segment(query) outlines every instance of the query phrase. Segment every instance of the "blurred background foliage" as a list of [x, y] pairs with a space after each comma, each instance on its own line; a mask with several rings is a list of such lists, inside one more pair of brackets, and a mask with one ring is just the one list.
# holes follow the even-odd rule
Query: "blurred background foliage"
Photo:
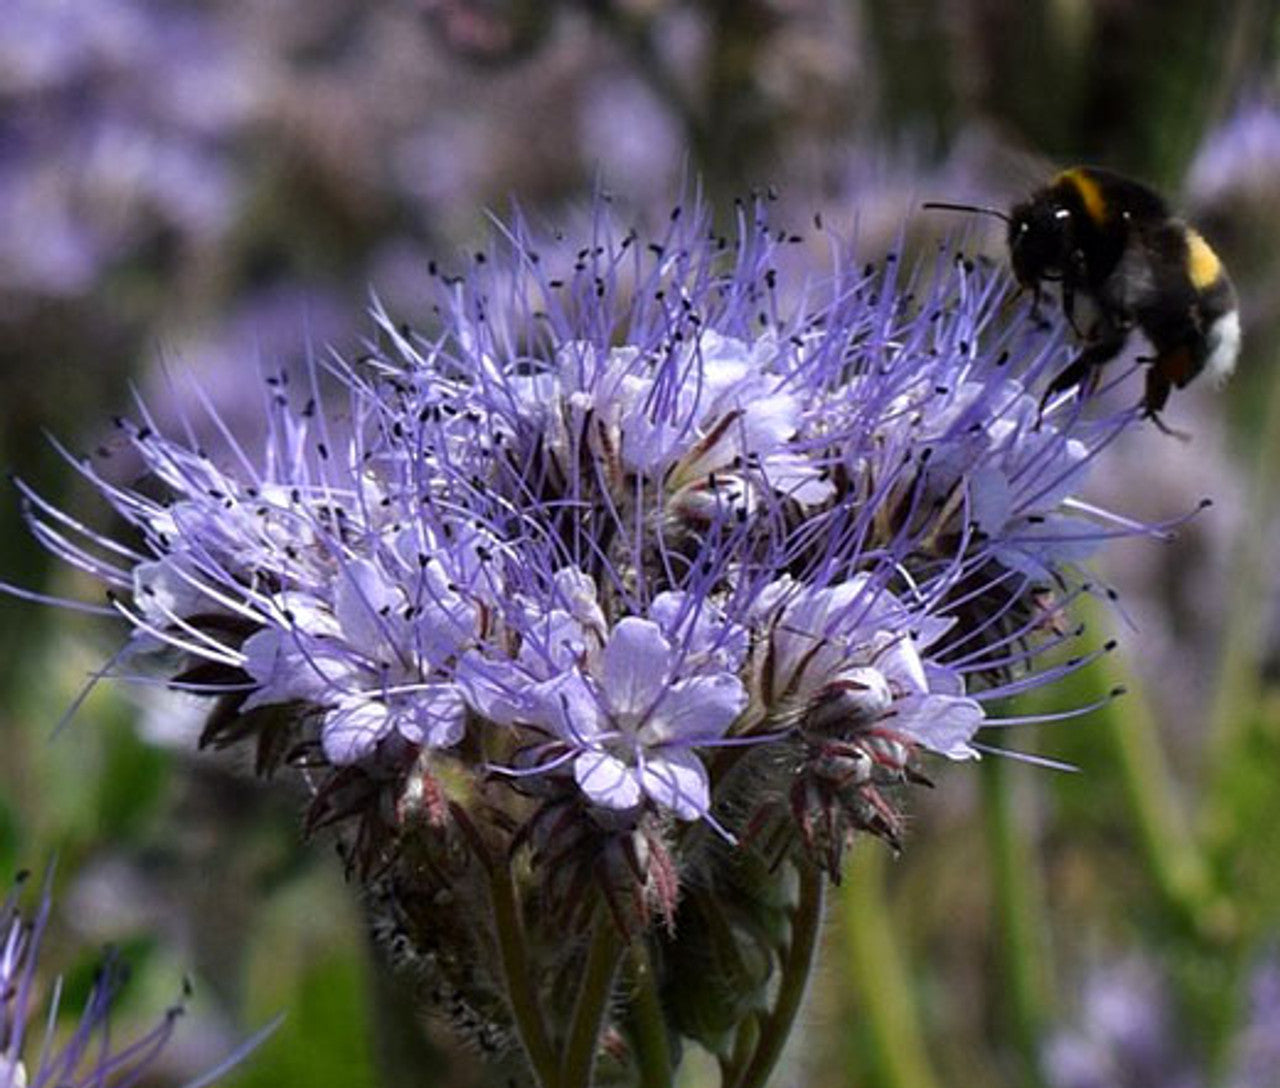
[[[76, 479], [45, 434], [78, 451], [111, 446], [109, 419], [140, 395], [162, 421], [180, 419], [189, 372], [230, 421], [252, 427], [258, 376], [314, 351], [359, 352], [371, 290], [395, 316], [415, 320], [430, 257], [452, 260], [484, 243], [488, 212], [512, 207], [571, 231], [598, 185], [644, 222], [696, 184], [728, 216], [734, 198], [767, 189], [798, 226], [815, 214], [858, 236], [861, 260], [963, 229], [968, 244], [1002, 257], [999, 228], [918, 212], [924, 198], [1007, 204], [1066, 162], [1100, 163], [1156, 183], [1200, 225], [1233, 270], [1242, 298], [1246, 346], [1237, 380], [1221, 397], [1198, 385], [1175, 400], [1172, 417], [1195, 437], [1185, 445], [1144, 429], [1097, 467], [1098, 500], [1161, 519], [1215, 499], [1168, 543], [1127, 544], [1101, 561], [1118, 603], [1086, 615], [1100, 642], [1117, 629], [1122, 648], [1021, 714], [1085, 704], [1123, 681], [1130, 694], [1087, 718], [1018, 734], [1012, 746], [1077, 764], [1074, 775], [998, 760], [946, 770], [930, 797], [915, 796], [908, 847], [900, 859], [864, 843], [835, 904], [808, 1013], [778, 1084], [814, 1087], [1280, 1085], [1280, 579], [1275, 472], [1280, 462], [1280, 93], [1278, 4], [1258, 0], [590, 0], [6, 0], [0, 49], [0, 454], [6, 467], [78, 512]], [[0, 862], [6, 872], [59, 857], [58, 937], [45, 966], [85, 978], [79, 946], [124, 945], [136, 967], [125, 1012], [143, 1017], [168, 1001], [187, 972], [196, 983], [192, 1016], [155, 1083], [180, 1083], [281, 1008], [289, 1020], [232, 1083], [353, 1088], [378, 1083], [378, 1062], [415, 1070], [415, 1085], [461, 1088], [481, 1082], [469, 1056], [414, 1020], [391, 983], [372, 972], [356, 904], [324, 842], [301, 845], [301, 792], [252, 780], [232, 761], [193, 753], [200, 707], [103, 684], [55, 731], [117, 635], [85, 617], [0, 598]], [[0, 506], [0, 577], [49, 593], [89, 594], [23, 534], [17, 492]], [[688, 1085], [710, 1084], [695, 1056], [684, 1071]]]

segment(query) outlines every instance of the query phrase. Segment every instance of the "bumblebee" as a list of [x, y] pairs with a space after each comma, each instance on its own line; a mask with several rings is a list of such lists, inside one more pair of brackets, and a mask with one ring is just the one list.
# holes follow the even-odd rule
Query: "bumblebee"
[[[1044, 283], [1058, 282], [1064, 312], [1083, 344], [1081, 352], [1050, 384], [1041, 404], [1076, 386], [1086, 395], [1097, 387], [1102, 367], [1121, 353], [1135, 325], [1152, 345], [1143, 402], [1144, 414], [1163, 428], [1159, 415], [1174, 387], [1182, 388], [1203, 372], [1219, 385], [1233, 372], [1241, 343], [1237, 296], [1221, 260], [1201, 235], [1174, 214], [1160, 195], [1139, 182], [1098, 167], [1075, 167], [1062, 172], [1005, 215], [992, 209], [966, 208], [996, 215], [1005, 221], [1012, 270], [1020, 285], [1033, 292], [1038, 303]], [[931, 205], [961, 209], [960, 205]]]

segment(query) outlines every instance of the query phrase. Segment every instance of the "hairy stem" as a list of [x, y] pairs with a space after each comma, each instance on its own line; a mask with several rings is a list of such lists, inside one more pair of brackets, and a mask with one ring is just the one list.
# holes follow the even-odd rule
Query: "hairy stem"
[[628, 1019], [632, 1044], [636, 1057], [642, 1088], [671, 1088], [674, 1073], [666, 1025], [657, 988], [657, 982], [646, 943], [642, 940], [632, 941], [630, 950], [631, 1002]]
[[517, 1030], [540, 1088], [559, 1088], [558, 1065], [539, 1007], [526, 954], [527, 943], [522, 916], [509, 866], [497, 861], [490, 866], [490, 893], [506, 994]]
[[607, 910], [597, 908], [594, 928], [580, 987], [574, 1007], [561, 1068], [560, 1088], [589, 1088], [593, 1068], [599, 1045], [599, 1037], [613, 991], [613, 985], [624, 944], [613, 918]]
[[759, 1038], [750, 1062], [737, 1080], [734, 1088], [763, 1088], [780, 1058], [803, 1000], [813, 964], [822, 922], [824, 895], [824, 878], [815, 865], [805, 861], [799, 864], [800, 896], [791, 924], [791, 937], [781, 970], [780, 983], [774, 1007], [761, 1023]]
[[732, 1052], [727, 1056], [722, 1056], [719, 1063], [720, 1069], [720, 1082], [722, 1086], [731, 1086], [736, 1084], [739, 1072], [744, 1069], [758, 1045], [760, 1034], [760, 1016], [753, 1014], [743, 1019], [736, 1028]]

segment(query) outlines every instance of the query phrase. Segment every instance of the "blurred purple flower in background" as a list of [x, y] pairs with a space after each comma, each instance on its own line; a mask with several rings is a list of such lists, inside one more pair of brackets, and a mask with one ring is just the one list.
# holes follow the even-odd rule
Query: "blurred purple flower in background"
[[1249, 990], [1243, 1027], [1237, 1034], [1231, 1061], [1231, 1074], [1225, 1082], [1232, 1088], [1249, 1088], [1266, 1083], [1280, 1067], [1280, 956], [1272, 947], [1257, 960], [1249, 977]]
[[[0, 905], [0, 1087], [5, 1088], [122, 1088], [146, 1078], [171, 1040], [184, 1009], [182, 1004], [172, 1006], [150, 1031], [125, 1044], [116, 1040], [111, 1021], [116, 1004], [129, 972], [115, 951], [108, 949], [94, 976], [77, 1023], [65, 1034], [60, 1026], [63, 989], [61, 979], [49, 987], [37, 973], [39, 951], [53, 909], [47, 879], [33, 914], [19, 909], [17, 889]], [[274, 1029], [273, 1024], [240, 1046], [214, 1069], [187, 1084], [186, 1088], [200, 1088], [217, 1080], [242, 1059]]]
[[1225, 1052], [1218, 1077], [1212, 1077], [1190, 1042], [1195, 1035], [1183, 1021], [1187, 1011], [1176, 1006], [1169, 978], [1154, 962], [1132, 956], [1090, 971], [1085, 980], [1075, 1027], [1056, 1032], [1048, 1043], [1045, 1070], [1052, 1088], [1146, 1088], [1151, 1085], [1190, 1088], [1219, 1083], [1234, 1088], [1256, 1088], [1273, 1083], [1280, 1064], [1280, 974], [1274, 954], [1263, 954], [1245, 974], [1247, 991], [1238, 1026]]
[[1077, 1031], [1063, 1031], [1050, 1041], [1045, 1069], [1054, 1088], [1125, 1088], [1159, 1084], [1177, 1088], [1196, 1088], [1203, 1083], [1184, 1047], [1185, 1041], [1174, 1027], [1176, 1013], [1170, 1008], [1164, 980], [1147, 963], [1124, 961], [1097, 971], [1086, 980], [1081, 1002], [1081, 1023]]
[[56, 295], [78, 294], [91, 288], [105, 269], [145, 244], [153, 232], [166, 231], [195, 245], [227, 230], [234, 212], [236, 183], [223, 151], [225, 141], [246, 123], [253, 98], [253, 74], [210, 15], [192, 7], [175, 8], [129, 0], [87, 4], [50, 4], [32, 0], [17, 0], [6, 9], [6, 32], [0, 44], [0, 148], [0, 288]]
[[1186, 182], [1187, 195], [1198, 205], [1212, 205], [1229, 196], [1236, 196], [1255, 187], [1269, 187], [1280, 167], [1280, 110], [1274, 102], [1262, 98], [1241, 105], [1225, 121], [1210, 132], [1190, 166]]

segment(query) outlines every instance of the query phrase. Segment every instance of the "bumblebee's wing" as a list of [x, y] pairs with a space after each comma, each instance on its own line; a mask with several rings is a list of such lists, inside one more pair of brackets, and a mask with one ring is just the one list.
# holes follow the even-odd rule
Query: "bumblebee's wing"
[[960, 159], [972, 175], [982, 179], [984, 199], [1009, 207], [1026, 198], [1028, 194], [1042, 187], [1058, 170], [1058, 165], [1027, 145], [1016, 142], [1005, 132], [981, 129], [979, 135], [965, 137], [954, 155]]

